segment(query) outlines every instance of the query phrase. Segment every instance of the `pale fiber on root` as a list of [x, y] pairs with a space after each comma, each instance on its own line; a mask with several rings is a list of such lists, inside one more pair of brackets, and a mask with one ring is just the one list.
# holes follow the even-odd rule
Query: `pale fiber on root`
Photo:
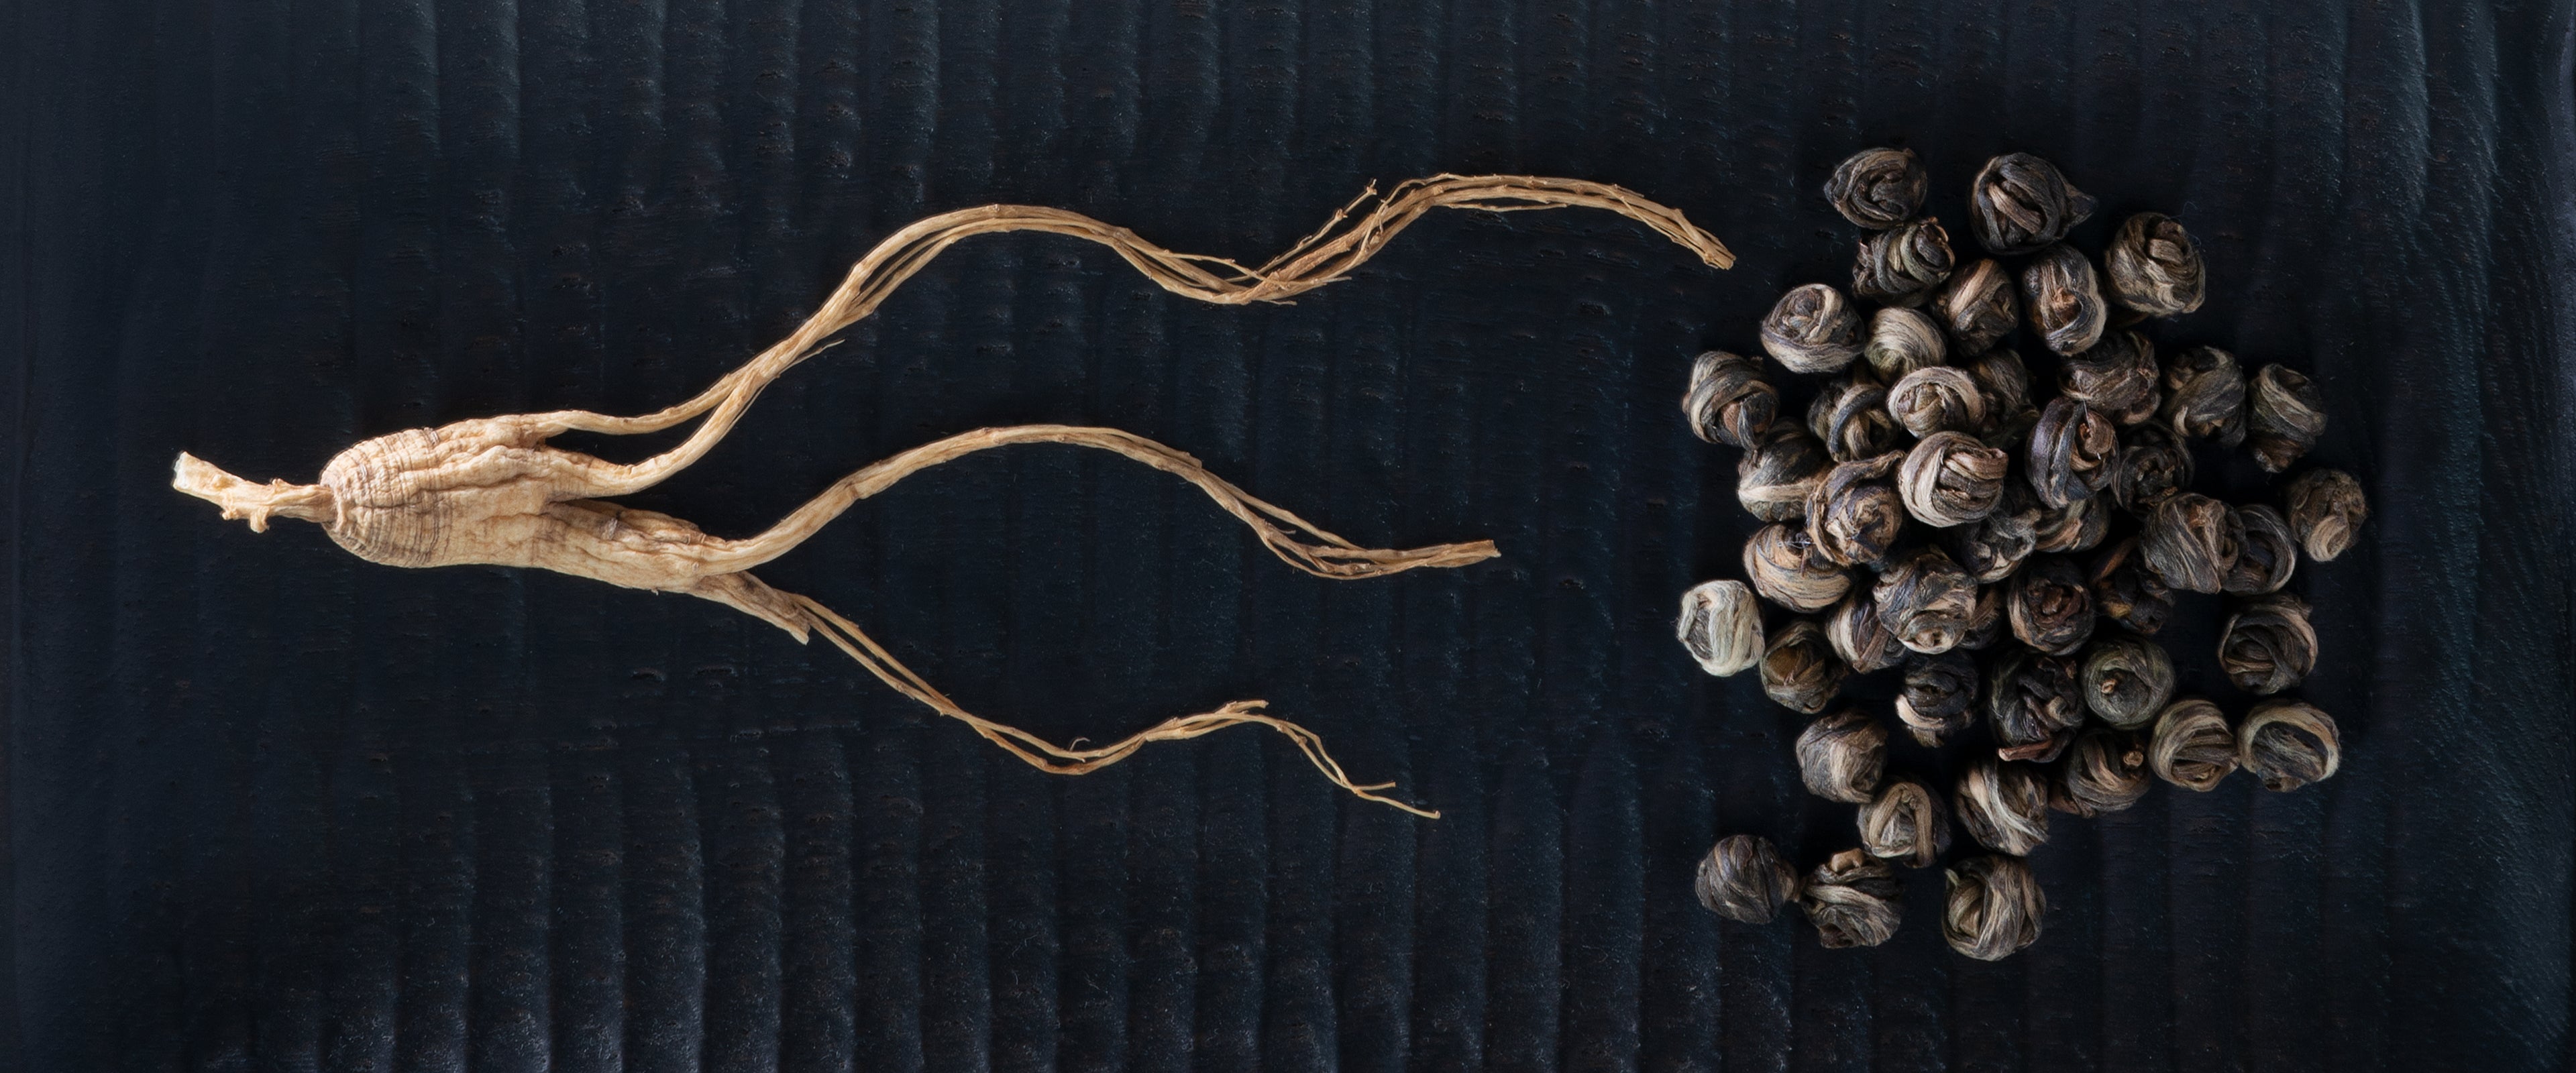
[[[1720, 269], [1732, 266], [1732, 254], [1676, 211], [1609, 184], [1543, 177], [1444, 175], [1406, 182], [1380, 197], [1373, 187], [1284, 254], [1254, 269], [1228, 259], [1170, 251], [1121, 228], [1057, 208], [999, 205], [950, 212], [914, 223], [873, 248], [799, 329], [687, 402], [646, 416], [617, 417], [575, 410], [468, 420], [364, 440], [333, 459], [316, 485], [248, 482], [184, 452], [175, 463], [173, 485], [263, 532], [274, 515], [316, 522], [341, 547], [369, 561], [405, 567], [476, 564], [543, 568], [627, 587], [698, 595], [754, 615], [805, 641], [816, 631], [896, 691], [953, 718], [1043, 772], [1078, 775], [1115, 763], [1150, 742], [1192, 738], [1237, 724], [1265, 725], [1289, 737], [1327, 779], [1361, 798], [1434, 819], [1438, 813], [1378, 795], [1393, 783], [1355, 784], [1309, 729], [1261, 713], [1264, 701], [1246, 700], [1168, 721], [1109, 746], [1071, 749], [969, 713], [910, 670], [855, 625], [808, 597], [774, 590], [745, 571], [786, 554], [846, 510], [914, 473], [974, 452], [1015, 444], [1053, 443], [1107, 450], [1187, 480], [1248, 527], [1283, 561], [1320, 577], [1350, 579], [1476, 562], [1498, 554], [1488, 540], [1408, 549], [1365, 549], [1218, 478], [1187, 453], [1120, 430], [1053, 425], [981, 429], [915, 448], [855, 471], [757, 537], [739, 540], [710, 536], [682, 519], [602, 501], [652, 487], [699, 460], [730, 431], [763, 388], [877, 307], [946, 247], [977, 234], [1035, 230], [1097, 241], [1166, 290], [1219, 305], [1282, 300], [1343, 278], [1428, 210], [1445, 207], [1508, 211], [1564, 207], [1602, 208], [1645, 224]], [[620, 464], [545, 444], [567, 430], [622, 435], [662, 431], [703, 415], [706, 419], [681, 446], [638, 463]]]

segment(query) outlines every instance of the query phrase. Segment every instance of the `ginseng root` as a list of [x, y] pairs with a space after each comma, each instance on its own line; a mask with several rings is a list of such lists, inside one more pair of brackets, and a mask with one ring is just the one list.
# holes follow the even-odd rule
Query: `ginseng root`
[[[1121, 228], [1058, 209], [993, 205], [931, 217], [889, 237], [863, 258], [820, 310], [794, 333], [684, 404], [626, 419], [577, 410], [502, 416], [389, 434], [350, 446], [325, 467], [319, 484], [253, 483], [182, 452], [172, 484], [262, 531], [272, 516], [314, 521], [338, 545], [368, 561], [404, 567], [479, 564], [542, 568], [638, 589], [686, 593], [719, 602], [781, 627], [803, 642], [816, 631], [895, 690], [955, 719], [1043, 772], [1080, 775], [1117, 762], [1149, 742], [1186, 739], [1242, 723], [1267, 726], [1290, 738], [1327, 779], [1361, 798], [1432, 818], [1439, 814], [1376, 794], [1392, 783], [1355, 784], [1307, 728], [1263, 714], [1264, 701], [1248, 700], [1166, 722], [1108, 746], [1069, 749], [967, 712], [898, 661], [852, 623], [807, 597], [775, 590], [746, 572], [795, 548], [850, 507], [920, 470], [981, 450], [1016, 444], [1056, 443], [1111, 451], [1189, 481], [1249, 528], [1283, 561], [1322, 578], [1351, 579], [1476, 562], [1498, 554], [1486, 540], [1399, 550], [1363, 548], [1235, 487], [1183, 452], [1121, 430], [1052, 425], [981, 429], [916, 448], [855, 471], [764, 533], [740, 540], [710, 536], [684, 520], [603, 501], [652, 487], [698, 460], [730, 431], [763, 387], [876, 309], [892, 291], [950, 245], [976, 234], [1028, 230], [1075, 236], [1108, 245], [1144, 275], [1174, 293], [1222, 305], [1281, 300], [1342, 278], [1432, 207], [1522, 210], [1591, 206], [1642, 222], [1722, 269], [1733, 262], [1724, 247], [1673, 210], [1611, 185], [1552, 178], [1443, 176], [1404, 183], [1382, 198], [1372, 189], [1286, 253], [1255, 269], [1221, 258], [1167, 251]], [[620, 435], [659, 431], [701, 416], [707, 420], [679, 447], [637, 463], [620, 464], [547, 445], [552, 436], [575, 430]]]

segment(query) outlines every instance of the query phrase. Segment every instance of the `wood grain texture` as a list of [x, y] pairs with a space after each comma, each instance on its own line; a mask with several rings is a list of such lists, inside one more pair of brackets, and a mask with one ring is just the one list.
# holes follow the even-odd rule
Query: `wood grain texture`
[[[0, 18], [0, 531], [8, 621], [0, 1064], [36, 1069], [622, 1069], [2544, 1070], [2568, 1068], [2576, 875], [2576, 378], [2576, 12], [2563, 3], [1976, 0], [1475, 5], [677, 0], [14, 0]], [[2353, 552], [2296, 580], [2316, 605], [2323, 658], [2304, 695], [2344, 721], [2345, 770], [2314, 790], [2272, 796], [2244, 778], [2059, 831], [2032, 861], [2052, 903], [2041, 943], [1998, 965], [1953, 957], [1938, 939], [1938, 875], [1909, 874], [1905, 928], [1874, 952], [1822, 951], [1806, 927], [1723, 924], [1691, 903], [1690, 862], [1722, 830], [1768, 834], [1810, 866], [1853, 840], [1849, 810], [1806, 797], [1788, 758], [1796, 723], [1745, 680], [1704, 677], [1669, 635], [1677, 593], [1738, 568], [1732, 452], [1692, 440], [1675, 405], [1699, 349], [1741, 348], [1780, 289], [1845, 275], [1852, 237], [1816, 192], [1844, 153], [1876, 143], [1921, 151], [1945, 221], [1986, 156], [2036, 151], [2106, 202], [2079, 242], [2144, 208], [2177, 213], [2210, 257], [2211, 301], [2164, 336], [2312, 369], [2334, 417], [2316, 457], [2361, 476], [2376, 512]], [[1165, 713], [1256, 695], [1326, 736], [1357, 778], [1395, 778], [1448, 816], [1425, 824], [1336, 794], [1268, 735], [1222, 734], [1075, 780], [1038, 776], [818, 650], [720, 607], [506, 569], [396, 570], [355, 562], [307, 527], [254, 537], [165, 486], [183, 447], [255, 476], [306, 474], [354, 439], [465, 417], [567, 406], [635, 413], [677, 402], [797, 324], [866, 246], [922, 215], [997, 200], [1068, 207], [1179, 248], [1258, 257], [1291, 241], [1363, 183], [1445, 171], [1576, 175], [1624, 185], [1685, 210], [1743, 258], [1721, 274], [1624, 221], [1569, 213], [1432, 217], [1351, 279], [1290, 306], [1214, 309], [1164, 295], [1103, 251], [1040, 236], [963, 245], [763, 400], [764, 420], [637, 504], [743, 535], [864, 461], [980, 425], [1116, 425], [1190, 451], [1252, 492], [1389, 545], [1491, 536], [1502, 560], [1353, 587], [1297, 575], [1159, 476], [1058, 451], [965, 459], [890, 491], [768, 571], [870, 627], [963, 703], [1057, 739], [1120, 737]], [[2244, 705], [2215, 671], [2215, 601], [2186, 600], [2171, 631], [2184, 687]], [[2247, 463], [2203, 472], [2238, 496], [2262, 487]], [[1937, 774], [1936, 757], [1899, 744], [1897, 769]]]

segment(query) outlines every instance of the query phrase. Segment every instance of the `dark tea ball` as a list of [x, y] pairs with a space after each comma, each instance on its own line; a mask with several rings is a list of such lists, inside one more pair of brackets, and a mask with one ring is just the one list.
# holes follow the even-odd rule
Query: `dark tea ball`
[[1924, 784], [1907, 778], [1891, 781], [1874, 799], [1858, 810], [1857, 822], [1863, 849], [1872, 856], [1908, 867], [1927, 867], [1937, 862], [1950, 845], [1948, 813], [1938, 794]]
[[1832, 649], [1821, 626], [1812, 619], [1797, 619], [1771, 637], [1759, 670], [1763, 690], [1774, 702], [1808, 715], [1822, 712], [1838, 693], [1848, 668]]
[[2278, 473], [2289, 467], [2314, 447], [2326, 424], [2322, 393], [2310, 377], [2273, 363], [2255, 371], [2248, 386], [2247, 443], [2259, 464], [2268, 472]]
[[1683, 596], [1676, 634], [1685, 648], [1706, 673], [1716, 676], [1731, 676], [1757, 664], [1765, 651], [1759, 607], [1753, 593], [1742, 581], [1713, 579], [1689, 590]]
[[1839, 852], [1811, 873], [1799, 894], [1800, 903], [1818, 930], [1822, 946], [1832, 949], [1876, 946], [1890, 939], [1899, 926], [1902, 889], [1891, 866], [1856, 849]]
[[1808, 429], [1825, 446], [1834, 462], [1846, 462], [1868, 458], [1896, 449], [1900, 439], [1900, 429], [1887, 408], [1887, 389], [1869, 376], [1866, 370], [1856, 368], [1849, 374], [1826, 384], [1809, 406]]
[[1796, 895], [1798, 883], [1795, 872], [1780, 859], [1773, 845], [1763, 837], [1738, 834], [1720, 839], [1700, 864], [1694, 890], [1702, 906], [1726, 918], [1750, 924], [1769, 924], [1781, 906]]
[[2097, 496], [2072, 502], [2061, 509], [2042, 511], [2038, 522], [2035, 550], [2041, 553], [2059, 553], [2089, 551], [2098, 546], [2107, 536], [2112, 509], [2105, 497]]
[[1987, 424], [1986, 398], [1966, 371], [1951, 366], [1933, 365], [1908, 373], [1886, 392], [1885, 404], [1892, 419], [1914, 436], [1921, 437], [1944, 431], [1974, 433]]
[[2161, 424], [2143, 424], [2124, 430], [2108, 489], [2116, 506], [2141, 517], [2166, 498], [2191, 486], [2196, 468], [2190, 451]]
[[1815, 546], [1804, 527], [1775, 522], [1758, 530], [1745, 546], [1744, 565], [1749, 583], [1764, 597], [1794, 612], [1820, 612], [1835, 606], [1853, 586], [1849, 573]]
[[2028, 153], [2013, 153], [1991, 158], [1977, 174], [1971, 188], [1971, 225], [1982, 246], [1994, 254], [2010, 256], [2034, 253], [2060, 241], [2073, 226], [2090, 217], [2096, 201], [2070, 184], [2054, 165]]
[[2186, 439], [2211, 439], [2228, 448], [2238, 445], [2245, 437], [2248, 384], [2235, 356], [2216, 347], [2202, 346], [2183, 351], [2165, 366], [2163, 377], [2166, 394], [2160, 412], [2161, 421], [2176, 435]]
[[1914, 653], [1935, 654], [1948, 651], [1963, 639], [1974, 609], [1978, 586], [1945, 553], [1933, 548], [1921, 548], [1897, 558], [1880, 574], [1872, 594], [1879, 616], [1899, 644]]
[[1797, 521], [1803, 529], [1807, 501], [1833, 464], [1822, 444], [1792, 423], [1777, 423], [1743, 454], [1737, 465], [1739, 502], [1753, 517], [1775, 522]]
[[2086, 708], [2081, 694], [2080, 665], [2070, 658], [2028, 651], [2015, 651], [1995, 660], [1987, 686], [1987, 712], [2000, 759], [2045, 762], [2055, 759], [2071, 743], [2074, 730], [2082, 723]]
[[1892, 451], [1870, 459], [1841, 463], [1830, 471], [1811, 497], [1808, 508], [1809, 535], [1815, 546], [1835, 563], [1846, 566], [1873, 565], [1883, 561], [1903, 531], [1906, 513], [1893, 479], [1906, 454]]
[[2172, 495], [2155, 506], [2145, 519], [2140, 538], [2143, 561], [2171, 589], [2204, 593], [2220, 592], [2228, 572], [2233, 570], [2244, 540], [2240, 519], [2227, 505], [2206, 496], [2188, 492]]
[[2301, 701], [2282, 699], [2260, 702], [2252, 708], [2238, 732], [2238, 762], [2270, 791], [2289, 791], [2333, 776], [2340, 767], [2339, 731], [2333, 719], [2318, 708]]
[[2020, 279], [2022, 304], [2030, 326], [2048, 349], [2060, 355], [2076, 355], [2096, 345], [2107, 325], [2107, 310], [2099, 292], [2097, 274], [2090, 260], [2070, 246], [2061, 243], [2044, 248], [2023, 267]]
[[2034, 649], [2058, 655], [2070, 654], [2082, 646], [2093, 634], [2095, 613], [2087, 574], [2072, 559], [2053, 555], [2033, 557], [2012, 580], [2007, 609], [2015, 638]]
[[2032, 409], [2027, 368], [2016, 350], [2004, 346], [1996, 346], [1977, 354], [1961, 365], [1984, 394], [1991, 428], [2003, 424], [2007, 415]]
[[2152, 635], [2160, 630], [2175, 605], [2172, 590], [2143, 565], [2137, 538], [2128, 538], [2110, 547], [2095, 558], [2090, 577], [2096, 609], [2102, 616], [2137, 634]]
[[2369, 514], [2368, 502], [2359, 483], [2350, 473], [2331, 469], [2317, 469], [2306, 472], [2291, 482], [2286, 491], [2287, 519], [2295, 538], [2310, 559], [2321, 562], [2330, 561], [2347, 551]]
[[2061, 397], [2049, 401], [2031, 431], [2027, 456], [2029, 482], [2045, 507], [2062, 508], [2073, 502], [2091, 497], [2108, 483], [2113, 474], [2112, 464], [2119, 447], [2116, 426], [2106, 417], [2069, 398]]
[[1845, 218], [1857, 226], [1877, 230], [1892, 228], [1913, 218], [1923, 207], [1929, 176], [1918, 156], [1910, 149], [1871, 148], [1852, 155], [1838, 166], [1823, 190], [1829, 202]]
[[2200, 698], [2184, 698], [2169, 705], [2157, 718], [2149, 745], [2149, 765], [2157, 777], [2184, 789], [2203, 792], [2213, 789], [2238, 766], [2237, 739], [2216, 704]]
[[1935, 536], [1961, 567], [1981, 584], [1992, 584], [2010, 576], [2035, 549], [2038, 539], [2037, 528], [2045, 512], [2024, 481], [2008, 480], [1994, 507], [1981, 518], [1959, 526], [1941, 529]]
[[1760, 361], [1721, 351], [1710, 351], [1698, 356], [1690, 373], [1690, 385], [1682, 403], [1693, 433], [1703, 440], [1743, 448], [1751, 448], [1769, 430], [1778, 412], [1778, 391], [1761, 376]]
[[1960, 824], [1976, 842], [1990, 849], [2024, 857], [2048, 838], [2047, 777], [2045, 769], [2035, 764], [1984, 759], [1970, 760], [1961, 774], [1952, 805]]
[[1883, 380], [1893, 382], [1918, 369], [1940, 365], [1947, 356], [1947, 345], [1940, 330], [1928, 316], [1916, 310], [1903, 308], [1884, 308], [1872, 315], [1870, 328], [1862, 357]]
[[1934, 318], [1944, 328], [1960, 354], [1977, 354], [1986, 350], [2015, 328], [2021, 318], [2015, 279], [1998, 261], [1983, 258], [1955, 271], [1949, 280], [1934, 292], [1929, 305]]
[[2293, 594], [2274, 594], [2247, 600], [2227, 619], [2219, 651], [2220, 667], [2238, 688], [2257, 694], [2272, 694], [2298, 685], [2313, 668], [2317, 654], [2317, 638], [2310, 623], [2308, 605]]
[[1863, 321], [1858, 311], [1842, 293], [1825, 284], [1807, 284], [1788, 291], [1776, 304], [1761, 323], [1760, 336], [1766, 352], [1792, 371], [1813, 374], [1828, 374], [1842, 370], [1860, 355]]
[[1832, 800], [1861, 804], [1871, 801], [1884, 769], [1887, 735], [1883, 725], [1856, 710], [1844, 710], [1812, 720], [1796, 739], [1795, 752], [1803, 781], [1812, 794]]
[[1966, 632], [1956, 648], [1971, 651], [1981, 651], [1989, 648], [2005, 637], [2009, 629], [2009, 617], [2006, 607], [2008, 600], [2007, 585], [1986, 585], [1980, 587]]
[[2011, 857], [1983, 856], [1955, 864], [1946, 871], [1947, 893], [1944, 920], [1944, 938], [1959, 953], [1982, 961], [1998, 961], [2025, 949], [2039, 938], [2047, 899], [2024, 862]]
[[1866, 674], [1896, 666], [1905, 658], [1906, 650], [1877, 608], [1871, 587], [1856, 584], [1851, 592], [1828, 616], [1825, 626], [1828, 639], [1836, 654], [1856, 673]]
[[2115, 636], [2096, 640], [2086, 653], [2082, 665], [2082, 690], [2087, 705], [2093, 713], [2116, 729], [2140, 729], [2148, 727], [2167, 706], [2175, 687], [2175, 670], [2168, 652], [2156, 643], [2135, 637]]
[[1860, 239], [1853, 272], [1853, 293], [1860, 298], [1909, 308], [1925, 303], [1932, 289], [1946, 280], [1956, 264], [1947, 236], [1937, 220], [1927, 216]]
[[1918, 744], [1937, 749], [1948, 738], [1967, 729], [1974, 719], [1974, 703], [1978, 695], [1978, 669], [1973, 659], [1957, 649], [1937, 656], [1913, 655], [1904, 664], [1902, 689], [1895, 705], [1898, 718]]
[[2153, 348], [2142, 335], [2132, 331], [2107, 332], [2093, 347], [2066, 358], [2061, 365], [2060, 389], [2064, 396], [2082, 403], [2120, 425], [2138, 425], [2155, 416], [2162, 399], [2160, 384], [2162, 371], [2154, 358]]
[[2234, 595], [2260, 595], [2278, 591], [2290, 581], [2296, 565], [2298, 548], [2287, 521], [2269, 506], [2247, 505], [2234, 508], [2237, 522], [2244, 534], [2237, 560], [2222, 581], [2222, 591]]
[[1914, 518], [1938, 529], [1962, 525], [1988, 516], [2002, 499], [2009, 468], [2009, 456], [1961, 432], [1939, 431], [1928, 434], [1909, 451], [1898, 472], [1897, 484], [1903, 504]]
[[2151, 786], [2144, 741], [2139, 733], [2096, 727], [2082, 732], [2056, 769], [2049, 806], [2053, 809], [2088, 818], [2133, 807]]
[[2204, 265], [2198, 244], [2178, 222], [2165, 214], [2140, 213], [2127, 218], [2116, 231], [2103, 257], [2110, 298], [2123, 306], [2146, 316], [2169, 317], [2196, 311], [2202, 304], [2205, 293]]

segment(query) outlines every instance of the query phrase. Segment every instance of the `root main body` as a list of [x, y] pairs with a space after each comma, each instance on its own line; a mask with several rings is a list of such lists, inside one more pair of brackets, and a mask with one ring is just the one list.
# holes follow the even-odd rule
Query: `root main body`
[[[946, 248], [976, 234], [1036, 230], [1100, 242], [1167, 291], [1220, 305], [1282, 300], [1339, 280], [1430, 209], [1446, 207], [1507, 211], [1584, 206], [1636, 219], [1720, 269], [1733, 264], [1728, 250], [1677, 212], [1609, 184], [1540, 177], [1443, 175], [1364, 194], [1291, 249], [1259, 267], [1162, 248], [1125, 229], [1056, 208], [994, 205], [931, 216], [887, 238], [862, 258], [816, 314], [787, 337], [683, 404], [634, 418], [565, 411], [476, 419], [365, 440], [332, 459], [317, 485], [253, 484], [183, 452], [175, 466], [173, 487], [216, 503], [226, 519], [246, 518], [257, 532], [277, 515], [315, 522], [339, 545], [369, 561], [409, 567], [474, 564], [538, 567], [634, 588], [687, 593], [724, 603], [785, 629], [801, 642], [817, 631], [889, 686], [969, 727], [1031, 765], [1054, 774], [1082, 774], [1116, 762], [1150, 742], [1191, 738], [1239, 724], [1265, 725], [1290, 738], [1327, 779], [1362, 798], [1433, 818], [1434, 813], [1374, 793], [1393, 784], [1355, 784], [1305, 727], [1263, 714], [1261, 701], [1237, 701], [1211, 712], [1175, 718], [1112, 745], [1076, 750], [971, 714], [900, 663], [856, 626], [808, 597], [773, 590], [746, 571], [792, 550], [843, 512], [913, 473], [977, 451], [1017, 444], [1052, 443], [1107, 450], [1183, 478], [1247, 526], [1284, 562], [1320, 577], [1346, 579], [1471, 563], [1497, 554], [1485, 541], [1405, 549], [1366, 549], [1240, 490], [1181, 451], [1120, 430], [1053, 425], [982, 429], [912, 449], [854, 472], [762, 534], [741, 540], [710, 536], [684, 520], [602, 501], [650, 488], [694, 463], [730, 432], [763, 388], [879, 307], [890, 294]], [[619, 435], [660, 431], [702, 416], [705, 421], [676, 449], [625, 465], [546, 445], [548, 438], [574, 430]]]

